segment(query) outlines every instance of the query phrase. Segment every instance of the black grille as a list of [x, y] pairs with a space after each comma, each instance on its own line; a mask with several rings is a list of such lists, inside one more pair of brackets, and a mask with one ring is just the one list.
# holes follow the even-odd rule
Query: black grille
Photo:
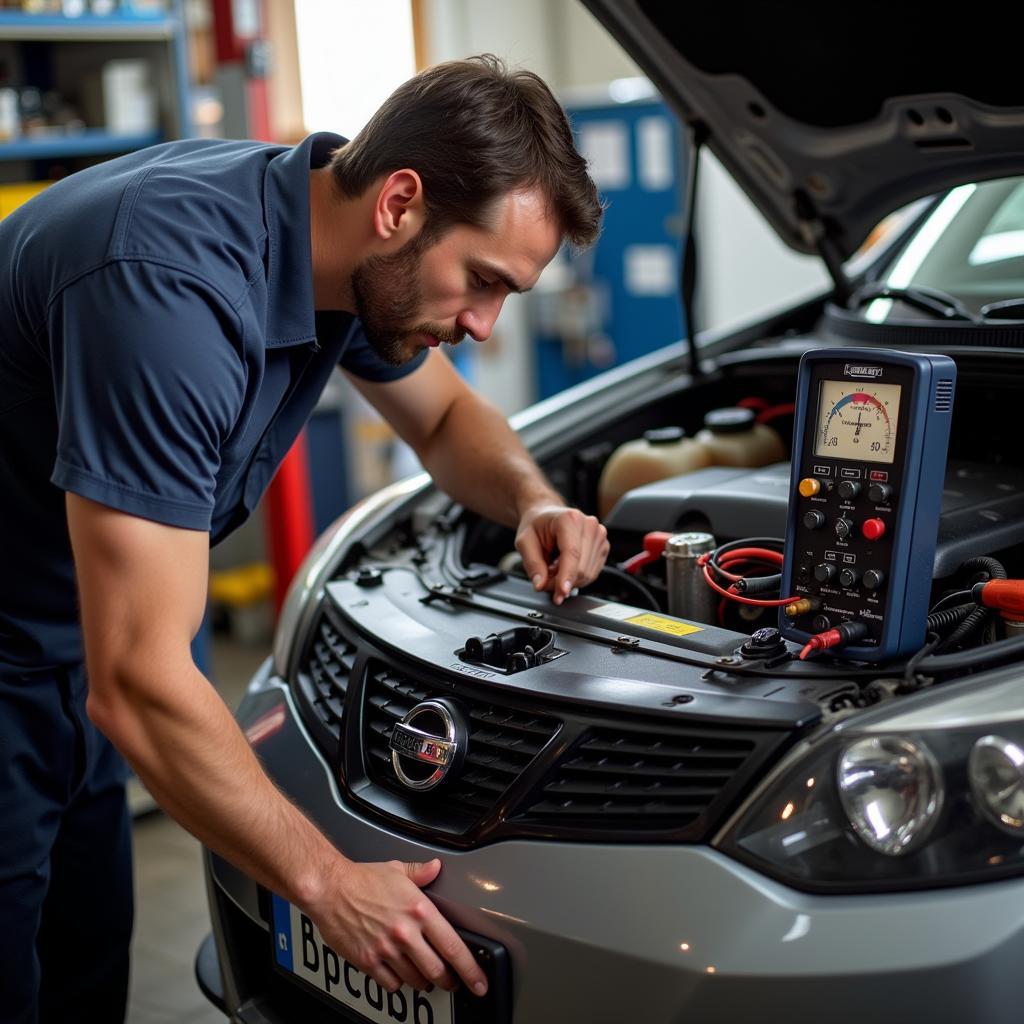
[[357, 652], [355, 645], [348, 640], [324, 618], [317, 626], [299, 675], [299, 684], [314, 723], [331, 736], [335, 744], [339, 741], [347, 691]]
[[935, 406], [935, 411], [940, 412], [947, 412], [952, 409], [953, 401], [953, 381], [950, 379], [940, 379], [937, 383], [936, 387]]
[[602, 728], [589, 730], [578, 744], [567, 754], [524, 813], [528, 819], [554, 820], [583, 827], [627, 827], [631, 829], [683, 829], [695, 822], [733, 781], [757, 746], [752, 738], [706, 731], [659, 733]]
[[410, 794], [396, 778], [391, 763], [390, 740], [394, 726], [419, 702], [433, 698], [449, 697], [466, 712], [469, 730], [469, 741], [464, 765], [456, 778], [416, 798], [460, 821], [477, 820], [493, 810], [506, 790], [518, 779], [558, 730], [560, 723], [555, 719], [516, 709], [465, 691], [428, 684], [377, 663], [371, 665], [367, 676], [364, 706], [364, 754], [367, 773], [375, 783], [403, 796]]

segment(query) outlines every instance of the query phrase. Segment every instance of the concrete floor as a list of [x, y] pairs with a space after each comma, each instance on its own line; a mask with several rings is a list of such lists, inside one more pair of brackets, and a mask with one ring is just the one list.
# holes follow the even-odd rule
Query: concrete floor
[[[196, 949], [210, 929], [198, 842], [162, 812], [155, 811], [137, 819], [134, 827], [136, 912], [128, 1024], [224, 1024], [226, 1019], [207, 1002], [195, 982], [193, 965]], [[212, 675], [227, 703], [234, 709], [241, 697], [250, 677], [269, 652], [263, 647], [244, 646], [216, 639], [212, 651]]]

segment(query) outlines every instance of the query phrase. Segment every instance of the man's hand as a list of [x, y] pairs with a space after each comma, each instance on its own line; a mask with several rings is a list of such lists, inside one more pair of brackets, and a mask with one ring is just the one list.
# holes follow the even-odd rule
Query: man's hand
[[536, 590], [550, 590], [554, 604], [561, 604], [574, 588], [587, 585], [595, 579], [606, 561], [609, 550], [606, 528], [593, 516], [587, 516], [579, 510], [562, 505], [547, 504], [528, 509], [520, 520], [516, 540], [516, 547], [523, 559], [524, 567]]
[[192, 662], [189, 644], [203, 617], [209, 561], [207, 534], [153, 523], [69, 494], [67, 500], [69, 530], [75, 556], [89, 677], [88, 714], [128, 760], [162, 808], [203, 842], [257, 882], [310, 914], [331, 947], [392, 991], [403, 981], [425, 989], [430, 981], [451, 989], [457, 982], [447, 963], [474, 992], [485, 979], [470, 952], [420, 888], [435, 880], [441, 865], [361, 864], [348, 861], [270, 781], [221, 698]]
[[336, 885], [327, 885], [319, 902], [306, 908], [331, 948], [393, 993], [404, 983], [422, 990], [433, 984], [452, 992], [459, 983], [444, 962], [451, 965], [468, 988], [478, 996], [486, 993], [486, 977], [457, 933], [420, 889], [437, 878], [442, 863], [437, 859], [425, 864], [411, 864], [395, 861], [384, 863], [345, 863]]

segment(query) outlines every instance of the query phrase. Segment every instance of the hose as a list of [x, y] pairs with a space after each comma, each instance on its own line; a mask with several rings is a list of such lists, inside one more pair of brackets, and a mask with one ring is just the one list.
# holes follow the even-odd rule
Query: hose
[[930, 614], [927, 618], [926, 632], [941, 634], [956, 627], [965, 619], [979, 609], [975, 603], [967, 603]]
[[643, 583], [633, 575], [617, 567], [605, 565], [596, 579], [580, 592], [585, 594], [593, 592], [602, 593], [602, 582], [606, 583], [607, 589], [616, 589], [615, 584], [619, 585], [617, 589], [624, 588], [630, 590], [637, 604], [650, 610], [657, 612], [661, 611], [661, 607], [654, 593]]
[[[992, 609], [977, 606], [936, 649], [936, 654], [963, 642], [990, 621], [994, 613]], [[984, 576], [988, 579], [997, 579], [1004, 580], [1008, 578], [1006, 571], [1002, 564], [995, 559], [983, 555], [966, 560], [960, 567], [960, 571]]]

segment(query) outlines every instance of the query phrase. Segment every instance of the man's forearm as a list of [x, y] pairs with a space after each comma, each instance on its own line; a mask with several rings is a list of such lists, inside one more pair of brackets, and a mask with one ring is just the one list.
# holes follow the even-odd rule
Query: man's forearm
[[[268, 888], [302, 907], [314, 901], [323, 882], [345, 862], [318, 830], [276, 788], [267, 777], [228, 710], [203, 675], [191, 665], [164, 681], [156, 678], [160, 671], [149, 670], [144, 685], [124, 687], [126, 698], [113, 708], [93, 705], [90, 711], [116, 744], [160, 805], [200, 840]], [[168, 694], [163, 700], [153, 694]]]
[[493, 406], [475, 394], [468, 394], [454, 402], [431, 439], [428, 448], [420, 453], [424, 465], [439, 486], [453, 498], [476, 511], [505, 525], [515, 527], [529, 508], [545, 504], [561, 504], [563, 500], [553, 489], [500, 412]]

